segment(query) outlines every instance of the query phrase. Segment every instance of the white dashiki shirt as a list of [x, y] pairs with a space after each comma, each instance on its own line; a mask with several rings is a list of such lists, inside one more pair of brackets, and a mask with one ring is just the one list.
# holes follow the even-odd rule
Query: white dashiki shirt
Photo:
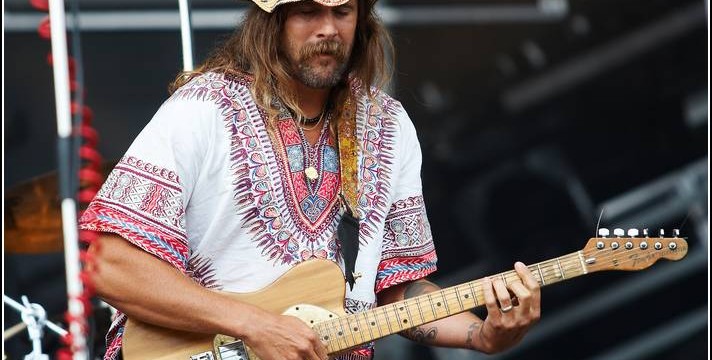
[[[160, 108], [110, 174], [102, 188], [80, 219], [80, 229], [115, 233], [142, 249], [169, 263], [205, 287], [234, 292], [251, 292], [265, 287], [299, 262], [316, 258], [332, 260], [344, 268], [336, 233], [339, 218], [340, 169], [337, 147], [330, 134], [312, 160], [320, 174], [317, 181], [308, 181], [304, 173], [309, 145], [289, 112], [282, 112], [270, 136], [266, 122], [266, 113], [256, 105], [249, 89], [251, 77], [206, 73], [195, 78], [177, 90]], [[399, 102], [379, 92], [373, 102], [357, 84], [350, 87], [357, 105], [358, 173], [359, 250], [355, 271], [361, 274], [352, 290], [348, 285], [344, 307], [349, 314], [375, 308], [377, 292], [396, 284], [425, 277], [436, 269], [436, 256], [422, 195], [420, 173], [422, 157], [414, 126]], [[107, 359], [115, 359], [119, 352], [126, 316], [118, 313], [107, 336]], [[371, 359], [374, 345], [368, 344], [345, 355], [340, 359]]]

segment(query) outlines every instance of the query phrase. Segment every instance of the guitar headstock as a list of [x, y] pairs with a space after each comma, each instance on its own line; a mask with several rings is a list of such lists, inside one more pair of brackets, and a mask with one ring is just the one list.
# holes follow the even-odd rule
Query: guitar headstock
[[665, 259], [674, 261], [682, 259], [688, 252], [688, 244], [684, 238], [679, 237], [679, 231], [675, 229], [673, 237], [664, 237], [664, 231], [660, 230], [659, 236], [649, 236], [646, 228], [640, 237], [637, 229], [629, 229], [627, 234], [621, 229], [615, 229], [613, 236], [609, 238], [609, 230], [601, 228], [599, 232], [599, 237], [591, 238], [582, 251], [588, 272], [611, 270], [623, 270], [632, 271], [645, 269], [661, 259]]

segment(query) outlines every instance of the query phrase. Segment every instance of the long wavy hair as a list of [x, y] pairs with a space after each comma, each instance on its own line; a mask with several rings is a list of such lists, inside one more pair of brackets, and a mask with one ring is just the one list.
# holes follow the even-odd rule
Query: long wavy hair
[[[279, 113], [274, 101], [275, 97], [299, 115], [305, 116], [297, 101], [297, 94], [286, 85], [292, 77], [287, 59], [281, 49], [282, 32], [286, 17], [286, 9], [284, 5], [277, 7], [273, 13], [268, 13], [253, 5], [243, 20], [242, 27], [237, 29], [228, 39], [214, 50], [205, 61], [194, 71], [180, 73], [169, 87], [171, 93], [198, 75], [208, 72], [215, 72], [235, 75], [248, 74], [252, 77], [251, 90], [257, 104], [267, 111], [270, 120], [275, 119]], [[379, 90], [384, 88], [390, 79], [393, 70], [388, 63], [388, 56], [393, 61], [394, 52], [391, 37], [374, 10], [375, 0], [358, 0], [358, 17], [355, 37], [351, 54], [343, 78], [332, 90], [329, 101], [332, 113], [332, 119], [340, 119], [342, 107], [337, 105], [346, 102], [350, 92], [349, 79], [357, 81], [371, 99], [375, 95], [371, 86]]]

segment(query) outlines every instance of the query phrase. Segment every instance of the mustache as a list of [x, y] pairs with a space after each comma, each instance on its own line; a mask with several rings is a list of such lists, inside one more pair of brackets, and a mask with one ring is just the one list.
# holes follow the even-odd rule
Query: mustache
[[299, 53], [300, 60], [305, 60], [318, 55], [327, 55], [334, 56], [337, 60], [341, 62], [345, 60], [347, 56], [346, 46], [340, 42], [333, 40], [326, 40], [315, 43], [308, 43], [303, 46]]

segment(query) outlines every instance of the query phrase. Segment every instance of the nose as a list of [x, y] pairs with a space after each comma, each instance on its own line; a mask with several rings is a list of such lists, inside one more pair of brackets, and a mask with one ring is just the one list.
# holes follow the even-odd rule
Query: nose
[[336, 24], [336, 20], [334, 16], [331, 11], [325, 11], [321, 17], [318, 29], [317, 36], [320, 39], [324, 39], [328, 40], [332, 39], [337, 36], [338, 30]]

